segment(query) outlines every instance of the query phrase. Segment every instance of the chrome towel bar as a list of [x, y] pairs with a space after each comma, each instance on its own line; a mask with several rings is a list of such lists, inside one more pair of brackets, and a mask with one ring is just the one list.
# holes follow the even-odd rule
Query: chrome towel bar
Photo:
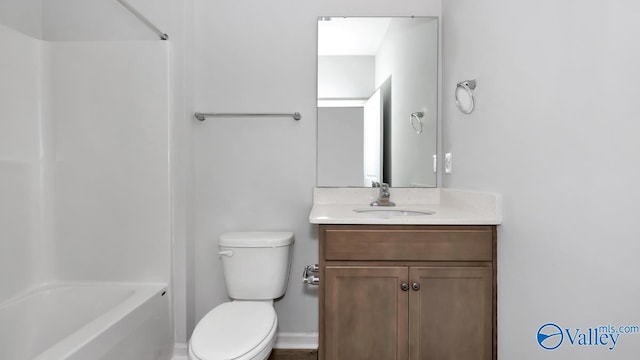
[[197, 112], [193, 114], [197, 120], [204, 121], [208, 117], [293, 117], [293, 119], [297, 121], [301, 119], [302, 115], [298, 112], [290, 113], [203, 113]]

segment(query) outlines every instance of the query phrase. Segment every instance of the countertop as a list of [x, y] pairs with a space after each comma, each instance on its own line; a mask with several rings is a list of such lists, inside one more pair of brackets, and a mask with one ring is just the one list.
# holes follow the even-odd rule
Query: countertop
[[[372, 207], [368, 205], [377, 197], [379, 189], [373, 188], [314, 188], [314, 203], [308, 220], [314, 224], [367, 224], [390, 225], [499, 225], [502, 221], [501, 199], [500, 195], [488, 193], [439, 188], [390, 188], [391, 200], [396, 203], [396, 207]], [[360, 213], [353, 210], [363, 208], [384, 210], [389, 209], [423, 211], [435, 211], [430, 215], [385, 215], [373, 213]]]

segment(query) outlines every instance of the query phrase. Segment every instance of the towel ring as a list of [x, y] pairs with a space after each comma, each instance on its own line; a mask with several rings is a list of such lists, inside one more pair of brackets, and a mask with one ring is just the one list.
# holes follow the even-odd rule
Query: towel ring
[[[421, 112], [415, 112], [410, 114], [410, 123], [413, 129], [417, 134], [421, 134], [423, 131], [423, 124], [422, 119], [425, 113]], [[414, 118], [416, 119], [418, 124], [419, 124], [419, 128], [417, 128], [414, 122]]]
[[473, 91], [476, 87], [476, 80], [466, 80], [468, 81], [458, 82], [455, 91], [455, 103], [459, 110], [465, 114], [469, 114], [473, 112], [475, 105], [474, 100]]

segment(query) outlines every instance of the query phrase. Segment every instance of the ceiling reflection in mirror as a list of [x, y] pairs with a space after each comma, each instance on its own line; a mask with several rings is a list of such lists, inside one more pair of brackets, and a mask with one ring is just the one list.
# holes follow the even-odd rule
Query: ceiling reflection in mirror
[[318, 112], [318, 132], [317, 185], [321, 187], [367, 187], [383, 182], [395, 187], [436, 187], [435, 157], [437, 146], [438, 82], [438, 19], [434, 17], [323, 17], [318, 19], [318, 86], [317, 90]]

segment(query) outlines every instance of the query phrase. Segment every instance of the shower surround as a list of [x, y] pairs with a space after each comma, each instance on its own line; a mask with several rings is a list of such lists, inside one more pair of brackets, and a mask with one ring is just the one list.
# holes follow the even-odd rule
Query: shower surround
[[[0, 42], [5, 47], [0, 62], [0, 154], [0, 301], [0, 308], [27, 301], [31, 294], [39, 294], [34, 313], [44, 312], [52, 305], [45, 294], [53, 288], [81, 286], [86, 293], [95, 288], [96, 302], [106, 287], [127, 283], [132, 287], [154, 285], [166, 289], [171, 279], [171, 227], [169, 107], [169, 45], [163, 41], [43, 41], [0, 24]], [[130, 307], [151, 319], [158, 334], [138, 331], [126, 311], [103, 323], [104, 328], [93, 328], [98, 334], [116, 326], [121, 331], [154, 339], [147, 355], [149, 359], [169, 359], [173, 350], [173, 337], [168, 290], [159, 301], [141, 300]], [[0, 336], [0, 348], [9, 348], [5, 341], [33, 344], [34, 349], [20, 349], [35, 356], [57, 346], [38, 342], [38, 332], [24, 331], [19, 338]], [[97, 359], [117, 351], [119, 359], [145, 359], [133, 347], [116, 343], [95, 344]], [[109, 308], [91, 315], [96, 319], [103, 318]], [[64, 329], [71, 335], [83, 325], [78, 323], [78, 329]], [[25, 324], [14, 324], [16, 329], [30, 327]], [[53, 323], [48, 330], [52, 333], [58, 332]], [[80, 350], [79, 344], [70, 344], [69, 348]], [[73, 308], [61, 307], [66, 311], [73, 315]], [[65, 303], [59, 294], [57, 303]], [[69, 353], [61, 358], [74, 358]], [[159, 293], [148, 298], [160, 298]], [[19, 321], [29, 322], [28, 316]]]

